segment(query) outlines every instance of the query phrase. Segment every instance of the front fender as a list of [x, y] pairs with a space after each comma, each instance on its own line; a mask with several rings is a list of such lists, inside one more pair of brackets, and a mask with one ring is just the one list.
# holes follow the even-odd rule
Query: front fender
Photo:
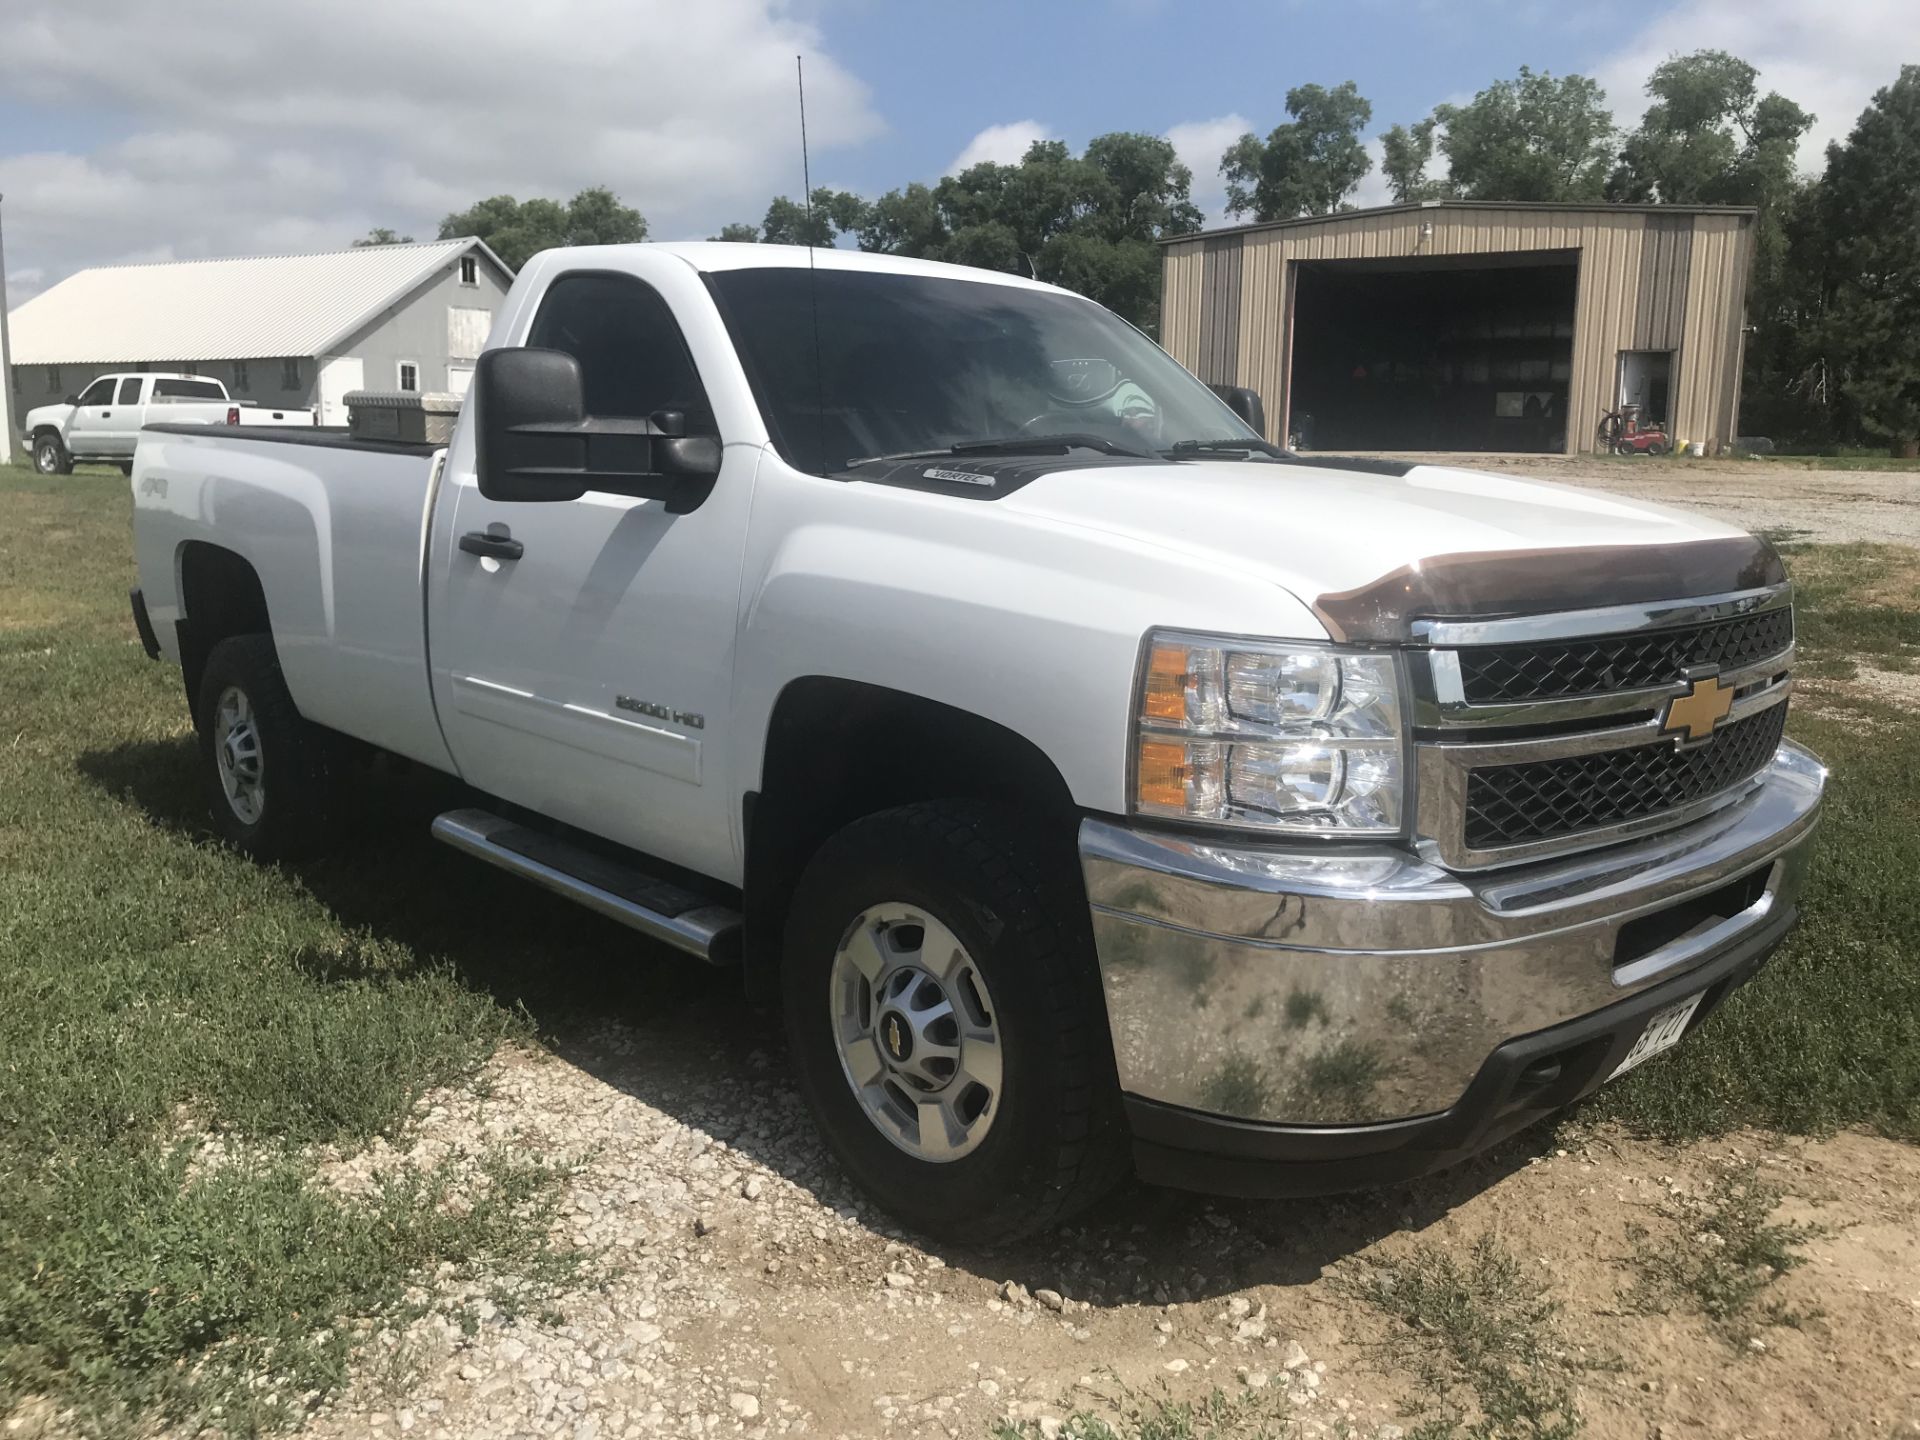
[[1054, 763], [1079, 807], [1123, 813], [1136, 671], [1145, 633], [1157, 626], [1224, 633], [1324, 639], [1326, 629], [1294, 596], [1269, 580], [1220, 569], [1156, 546], [979, 501], [797, 474], [770, 457], [762, 472], [750, 529], [736, 684], [736, 720], [746, 753], [739, 770], [742, 791], [759, 787], [773, 705], [788, 682], [807, 675], [833, 676], [902, 691], [972, 713], [1026, 737]]

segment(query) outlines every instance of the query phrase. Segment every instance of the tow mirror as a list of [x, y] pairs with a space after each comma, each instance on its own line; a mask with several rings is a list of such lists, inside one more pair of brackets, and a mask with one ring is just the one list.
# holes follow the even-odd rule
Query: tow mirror
[[1263, 402], [1258, 392], [1250, 388], [1224, 385], [1210, 386], [1235, 414], [1263, 436], [1266, 432]]
[[657, 412], [651, 417], [595, 417], [585, 412], [583, 376], [577, 358], [565, 352], [530, 347], [489, 350], [480, 356], [472, 383], [475, 412], [478, 489], [491, 500], [526, 503], [574, 500], [590, 491], [664, 500], [670, 513], [685, 513], [704, 501], [721, 466], [718, 437], [688, 436], [682, 412]]

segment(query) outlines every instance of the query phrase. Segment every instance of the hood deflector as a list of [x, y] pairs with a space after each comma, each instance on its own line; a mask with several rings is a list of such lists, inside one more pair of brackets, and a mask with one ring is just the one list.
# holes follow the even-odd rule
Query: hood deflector
[[1347, 642], [1402, 642], [1412, 639], [1416, 620], [1479, 620], [1681, 599], [1772, 586], [1786, 579], [1783, 565], [1770, 545], [1755, 536], [1659, 545], [1544, 549], [1439, 556], [1404, 566], [1358, 588], [1321, 595], [1311, 606], [1336, 640]]

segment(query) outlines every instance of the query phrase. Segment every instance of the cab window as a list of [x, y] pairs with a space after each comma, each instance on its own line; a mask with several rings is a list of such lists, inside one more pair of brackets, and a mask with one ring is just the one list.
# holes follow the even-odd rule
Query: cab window
[[114, 383], [113, 379], [101, 379], [88, 386], [79, 399], [80, 406], [104, 406], [112, 403]]
[[128, 377], [120, 381], [116, 403], [122, 406], [130, 406], [139, 403], [141, 380], [137, 377]]
[[713, 434], [716, 430], [713, 414], [680, 329], [667, 304], [652, 287], [631, 276], [585, 273], [563, 276], [550, 287], [527, 340], [528, 347], [561, 350], [574, 356], [581, 364], [586, 412], [597, 417], [643, 418], [663, 409], [684, 412], [689, 434]]

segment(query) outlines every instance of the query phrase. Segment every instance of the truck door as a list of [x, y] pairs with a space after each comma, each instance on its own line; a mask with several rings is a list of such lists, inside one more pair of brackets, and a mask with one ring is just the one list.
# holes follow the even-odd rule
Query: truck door
[[68, 425], [66, 443], [71, 454], [92, 459], [112, 453], [107, 447], [107, 434], [113, 422], [115, 379], [103, 376], [89, 384], [79, 397], [74, 414]]
[[[491, 501], [477, 490], [471, 425], [451, 454], [433, 525], [434, 568], [442, 578], [430, 599], [429, 628], [437, 706], [446, 740], [464, 778], [485, 791], [599, 835], [730, 881], [738, 878], [726, 742], [744, 529], [760, 446], [722, 433], [680, 324], [659, 288], [637, 273], [577, 272], [559, 276], [540, 297], [521, 344], [570, 352], [581, 362], [587, 412], [598, 417], [646, 417], [659, 410], [684, 411], [690, 434], [720, 434], [722, 469], [706, 500], [686, 514], [668, 514], [664, 502], [591, 492], [571, 502]], [[508, 538], [520, 548], [516, 559], [459, 550], [466, 535]], [[711, 305], [693, 272], [674, 260], [660, 281], [693, 288], [684, 303]]]
[[111, 412], [106, 418], [107, 423], [103, 435], [103, 443], [110, 447], [107, 452], [117, 457], [130, 457], [134, 454], [139, 432], [144, 423], [143, 386], [148, 382], [141, 376], [126, 376], [119, 381]]

